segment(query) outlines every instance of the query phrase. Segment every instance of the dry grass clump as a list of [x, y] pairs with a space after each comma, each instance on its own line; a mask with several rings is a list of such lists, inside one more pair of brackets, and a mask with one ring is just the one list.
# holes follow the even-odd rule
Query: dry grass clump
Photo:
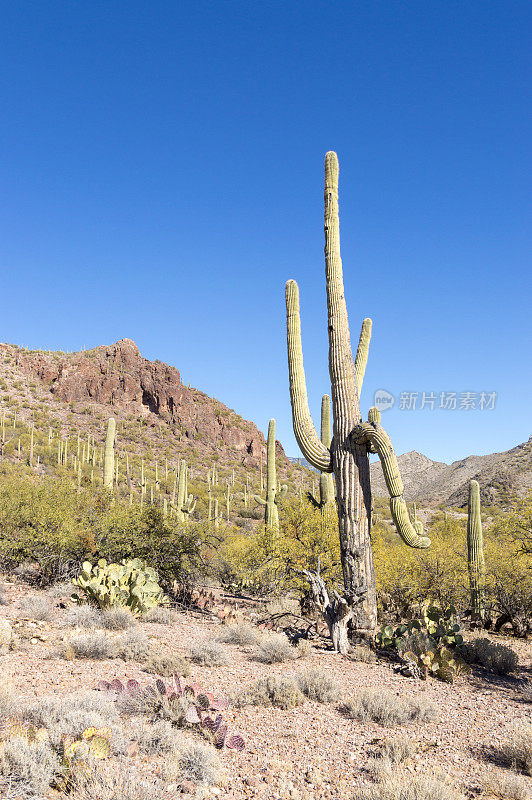
[[111, 700], [100, 692], [92, 691], [84, 691], [64, 696], [43, 696], [25, 704], [22, 710], [22, 719], [31, 722], [38, 727], [46, 727], [49, 733], [51, 741], [55, 744], [59, 743], [64, 733], [78, 738], [87, 727], [107, 727], [116, 720], [117, 714], [114, 704]]
[[331, 676], [328, 670], [316, 668], [317, 669], [309, 669], [301, 673], [296, 676], [298, 686], [301, 691], [308, 699], [323, 703], [330, 703], [338, 700], [340, 693], [340, 687], [336, 680]]
[[172, 781], [192, 780], [203, 783], [212, 784], [218, 783], [222, 774], [221, 762], [212, 746], [196, 742], [188, 742], [181, 740], [178, 744], [175, 756], [168, 761], [165, 772], [166, 778]]
[[76, 800], [160, 800], [164, 795], [165, 786], [161, 780], [152, 776], [146, 778], [145, 773], [132, 765], [130, 758], [111, 761], [97, 761], [84, 766], [83, 770], [76, 774], [76, 784], [73, 794]]
[[7, 686], [0, 686], [0, 720], [15, 714], [18, 710], [19, 704], [11, 687]]
[[52, 602], [45, 596], [28, 596], [21, 599], [18, 606], [17, 617], [19, 618], [44, 621], [48, 621], [52, 618], [53, 608]]
[[201, 666], [226, 666], [229, 660], [226, 651], [218, 642], [206, 639], [196, 643], [190, 648], [189, 657], [195, 663]]
[[371, 648], [366, 646], [361, 645], [357, 645], [352, 648], [349, 652], [349, 658], [355, 662], [368, 663], [374, 663], [377, 661], [377, 657]]
[[260, 632], [252, 626], [243, 622], [230, 624], [223, 627], [217, 639], [217, 641], [229, 644], [245, 646], [255, 645], [260, 637]]
[[515, 671], [518, 667], [518, 655], [508, 646], [493, 642], [485, 637], [480, 637], [472, 640], [462, 645], [460, 651], [464, 659], [471, 664], [478, 664], [488, 670], [501, 675], [505, 675]]
[[253, 653], [255, 660], [268, 664], [279, 663], [284, 663], [297, 657], [297, 650], [291, 646], [289, 641], [285, 634], [279, 633], [270, 633], [261, 637]]
[[68, 627], [88, 629], [93, 629], [102, 627], [102, 618], [100, 612], [95, 608], [87, 604], [83, 604], [78, 606], [69, 607], [60, 623], [61, 627]]
[[516, 774], [497, 775], [488, 780], [486, 788], [488, 789], [491, 795], [495, 795], [506, 800], [530, 800], [531, 796], [530, 782], [528, 779]]
[[144, 631], [137, 629], [132, 629], [117, 637], [115, 644], [115, 650], [117, 657], [121, 658], [126, 661], [134, 661], [144, 663], [148, 661], [151, 655], [151, 650], [149, 641]]
[[528, 724], [517, 730], [508, 732], [508, 740], [504, 742], [500, 749], [500, 755], [506, 764], [514, 769], [527, 775], [532, 776], [532, 724]]
[[517, 698], [523, 702], [528, 703], [532, 703], [532, 679], [525, 679], [519, 684]]
[[152, 653], [143, 665], [142, 669], [146, 672], [163, 677], [171, 677], [174, 673], [186, 677], [190, 674], [190, 666], [187, 660], [180, 656], [167, 651], [165, 652], [157, 651]]
[[384, 772], [379, 784], [356, 791], [353, 800], [464, 800], [464, 796], [439, 776], [431, 773], [423, 774], [413, 774], [401, 768]]
[[71, 637], [68, 642], [64, 643], [62, 650], [62, 654], [63, 658], [70, 659], [72, 650], [75, 657], [96, 660], [101, 660], [115, 657], [116, 652], [114, 642], [107, 634], [102, 631], [95, 631]]
[[141, 717], [132, 719], [129, 726], [129, 732], [132, 738], [138, 745], [140, 752], [147, 755], [163, 755], [172, 752], [175, 748], [177, 740], [176, 734], [172, 724], [168, 721], [160, 719], [150, 723]]
[[43, 795], [47, 793], [54, 775], [60, 768], [60, 761], [48, 741], [41, 741], [29, 742], [26, 737], [14, 736], [4, 742], [0, 749], [0, 774], [11, 783], [11, 781], [16, 782], [18, 795]]
[[406, 700], [384, 690], [364, 690], [342, 706], [341, 710], [346, 716], [364, 722], [373, 721], [387, 727], [406, 724], [410, 722], [429, 722], [437, 718], [439, 712], [436, 706], [423, 698], [416, 698], [412, 700]]
[[66, 580], [54, 584], [46, 590], [47, 596], [54, 600], [58, 600], [68, 598], [70, 597], [73, 591], [73, 585], [70, 580]]
[[175, 611], [163, 606], [157, 606], [150, 609], [141, 619], [142, 622], [167, 625], [175, 625], [177, 621], [178, 617]]
[[101, 610], [101, 623], [103, 627], [109, 630], [125, 630], [135, 625], [136, 625], [136, 619], [128, 607], [118, 607]]
[[288, 709], [302, 704], [306, 700], [297, 683], [292, 679], [275, 676], [268, 676], [270, 677], [260, 679], [240, 692], [235, 699], [235, 704], [239, 706], [247, 705], [274, 706], [284, 709]]

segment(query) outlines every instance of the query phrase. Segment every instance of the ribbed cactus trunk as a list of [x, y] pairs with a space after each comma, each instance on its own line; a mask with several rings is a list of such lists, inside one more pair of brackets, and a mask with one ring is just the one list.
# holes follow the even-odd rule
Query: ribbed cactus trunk
[[365, 446], [355, 444], [351, 436], [354, 427], [361, 422], [359, 399], [344, 290], [340, 243], [338, 193], [338, 180], [339, 168], [336, 154], [329, 152], [326, 157], [324, 203], [325, 256], [329, 343], [329, 369], [331, 382], [334, 426], [332, 445], [330, 449], [337, 490], [339, 527], [344, 584], [348, 592], [365, 586], [365, 595], [358, 611], [357, 628], [373, 631], [377, 624], [376, 586], [368, 519], [371, 507], [371, 495], [368, 452]]
[[276, 469], [275, 436], [275, 419], [270, 419], [268, 428], [267, 447], [267, 459], [266, 492], [265, 523], [267, 528], [275, 531], [279, 531], [279, 519], [276, 501], [277, 488]]
[[483, 535], [481, 518], [480, 495], [479, 482], [471, 479], [469, 487], [467, 531], [467, 546], [468, 566], [470, 586], [472, 619], [482, 620], [485, 614], [484, 603], [485, 577], [485, 568], [483, 544]]
[[114, 472], [114, 449], [116, 425], [114, 418], [111, 417], [108, 421], [105, 445], [103, 469], [103, 484], [106, 489], [112, 490], [113, 486]]

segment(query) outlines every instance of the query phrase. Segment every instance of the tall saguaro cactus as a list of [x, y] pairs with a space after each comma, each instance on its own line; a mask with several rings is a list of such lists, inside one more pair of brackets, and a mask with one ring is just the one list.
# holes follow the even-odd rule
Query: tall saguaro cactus
[[[265, 524], [268, 529], [275, 531], [279, 531], [279, 519], [277, 503], [277, 493], [278, 495], [276, 472], [275, 447], [275, 419], [270, 419], [268, 428], [267, 447], [267, 465], [266, 488], [266, 498], [264, 499], [259, 495], [255, 495], [255, 500], [259, 503], [265, 505]], [[287, 491], [286, 485], [280, 486], [279, 495], [284, 496]]]
[[373, 634], [377, 623], [376, 585], [370, 535], [371, 491], [368, 452], [378, 452], [391, 499], [391, 510], [398, 531], [407, 544], [416, 547], [428, 547], [431, 541], [421, 536], [411, 523], [403, 496], [403, 487], [394, 451], [388, 436], [380, 425], [380, 415], [376, 408], [370, 411], [368, 423], [362, 423], [359, 401], [368, 355], [372, 323], [370, 319], [363, 320], [356, 356], [353, 360], [340, 254], [338, 191], [339, 166], [336, 153], [328, 152], [325, 159], [325, 264], [327, 299], [329, 348], [329, 369], [331, 382], [334, 426], [332, 443], [327, 447], [317, 435], [309, 410], [302, 351], [298, 285], [292, 279], [286, 283], [288, 361], [294, 433], [303, 454], [311, 464], [322, 472], [335, 474], [342, 568], [345, 591], [342, 597], [337, 591], [331, 597], [319, 572], [306, 574], [329, 628], [335, 649], [345, 653], [348, 647], [347, 624], [352, 618], [358, 631]]
[[111, 417], [108, 421], [105, 445], [103, 469], [103, 483], [105, 488], [112, 490], [113, 486], [114, 472], [114, 449], [116, 426], [115, 419]]
[[480, 495], [479, 482], [471, 479], [469, 486], [467, 530], [467, 552], [471, 599], [472, 619], [482, 620], [484, 616], [485, 567], [483, 544], [483, 534], [481, 518]]

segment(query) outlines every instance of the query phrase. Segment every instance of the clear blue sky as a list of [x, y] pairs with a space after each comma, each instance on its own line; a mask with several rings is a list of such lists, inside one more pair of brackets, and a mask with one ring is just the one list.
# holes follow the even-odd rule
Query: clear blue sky
[[289, 454], [299, 454], [292, 435], [286, 364], [284, 283], [296, 277], [301, 289], [305, 362], [313, 413], [318, 422], [321, 393], [329, 390], [323, 252], [323, 156], [334, 148], [340, 157], [342, 251], [352, 335], [356, 341], [363, 316], [373, 317], [374, 333], [363, 396], [365, 413], [376, 391], [498, 391], [495, 411], [390, 410], [382, 417], [399, 453], [413, 448], [441, 461], [507, 449], [531, 434], [530, 117], [532, 3], [508, 0], [237, 2], [102, 0], [19, 0], [1, 3], [1, 194], [2, 340], [39, 348], [79, 349], [131, 337], [145, 356], [176, 364], [185, 380], [213, 395], [265, 429], [270, 415], [278, 419], [278, 436]]

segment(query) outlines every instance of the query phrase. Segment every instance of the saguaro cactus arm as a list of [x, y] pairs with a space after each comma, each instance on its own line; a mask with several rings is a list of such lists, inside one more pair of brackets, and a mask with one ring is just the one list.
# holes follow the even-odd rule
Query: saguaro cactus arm
[[332, 472], [332, 462], [330, 450], [321, 441], [317, 433], [309, 410], [301, 338], [301, 328], [299, 308], [299, 292], [297, 284], [294, 280], [289, 280], [286, 285], [287, 333], [289, 380], [294, 432], [298, 444], [306, 459], [316, 468], [323, 472]]
[[372, 327], [372, 321], [369, 317], [363, 320], [355, 361], [355, 372], [359, 397], [360, 399], [364, 377], [367, 364]]
[[413, 526], [411, 522], [403, 495], [404, 489], [396, 456], [390, 438], [380, 424], [380, 413], [373, 407], [370, 411], [371, 422], [362, 423], [353, 429], [353, 436], [358, 443], [370, 445], [374, 448], [380, 459], [387, 488], [390, 495], [390, 505], [393, 521], [400, 536], [407, 545], [416, 548], [426, 548], [430, 546], [431, 542], [429, 538], [422, 535], [423, 529], [421, 521], [417, 520]]

